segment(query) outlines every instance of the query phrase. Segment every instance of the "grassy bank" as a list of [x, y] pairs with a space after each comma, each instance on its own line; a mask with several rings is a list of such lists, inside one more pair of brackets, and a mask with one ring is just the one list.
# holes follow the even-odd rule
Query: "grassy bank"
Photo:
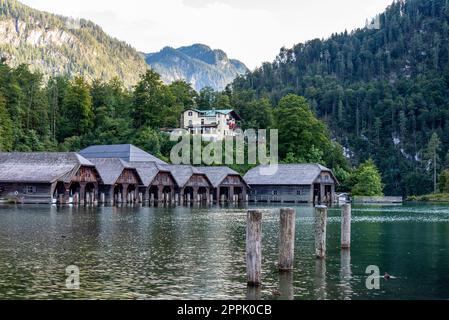
[[411, 201], [430, 202], [448, 202], [449, 204], [449, 193], [439, 193], [437, 194], [431, 194], [420, 196], [411, 196], [407, 198], [407, 201]]

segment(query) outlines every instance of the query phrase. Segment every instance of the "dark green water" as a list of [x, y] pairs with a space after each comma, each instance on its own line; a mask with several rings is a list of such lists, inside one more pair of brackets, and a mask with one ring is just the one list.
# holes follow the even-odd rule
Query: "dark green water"
[[[297, 230], [295, 271], [292, 277], [279, 275], [276, 269], [278, 233], [278, 208], [263, 207], [263, 287], [258, 293], [246, 289], [245, 261], [245, 230], [246, 208], [159, 208], [137, 207], [62, 208], [43, 206], [0, 206], [0, 299], [24, 298], [42, 299], [244, 299], [259, 296], [263, 299], [282, 299], [292, 297], [296, 299], [449, 299], [449, 206], [435, 205], [403, 205], [405, 206], [357, 207], [353, 209], [353, 244], [350, 254], [343, 254], [339, 248], [340, 236], [340, 209], [330, 209], [328, 227], [328, 257], [324, 263], [314, 259], [313, 212], [311, 207], [297, 207]], [[387, 272], [398, 278], [388, 281], [381, 279], [380, 290], [367, 290], [365, 269], [370, 265], [378, 265], [382, 274]], [[65, 286], [65, 267], [76, 264], [80, 269], [80, 290], [68, 290]]]

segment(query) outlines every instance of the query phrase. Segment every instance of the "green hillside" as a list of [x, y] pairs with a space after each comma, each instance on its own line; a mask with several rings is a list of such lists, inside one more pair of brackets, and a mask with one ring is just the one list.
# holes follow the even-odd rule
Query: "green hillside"
[[15, 67], [21, 64], [29, 64], [32, 70], [41, 71], [47, 79], [51, 76], [67, 74], [73, 76], [82, 75], [88, 79], [100, 79], [106, 81], [116, 77], [122, 80], [127, 87], [138, 83], [139, 75], [145, 72], [147, 66], [141, 56], [131, 47], [125, 43], [110, 37], [98, 26], [87, 20], [76, 20], [36, 10], [28, 7], [15, 0], [0, 0], [0, 54], [10, 66]]
[[449, 133], [449, 6], [448, 0], [409, 0], [395, 2], [379, 16], [380, 28], [366, 28], [335, 34], [324, 40], [317, 39], [296, 45], [290, 49], [283, 48], [274, 62], [266, 63], [252, 73], [233, 81], [232, 102], [247, 121], [257, 124], [257, 119], [251, 119], [260, 105], [253, 102], [266, 96], [274, 107], [285, 94], [293, 93], [305, 96], [315, 113], [328, 124], [334, 138], [344, 146], [353, 163], [358, 164], [372, 156], [382, 173], [386, 194], [392, 195], [413, 194], [422, 194], [433, 191], [433, 156], [429, 155], [428, 143], [434, 132], [441, 143], [437, 149], [437, 171], [448, 165]]

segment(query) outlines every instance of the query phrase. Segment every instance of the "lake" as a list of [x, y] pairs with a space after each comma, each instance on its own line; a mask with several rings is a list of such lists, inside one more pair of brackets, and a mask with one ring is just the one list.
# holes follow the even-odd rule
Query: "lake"
[[[281, 274], [277, 272], [279, 217], [279, 207], [257, 205], [249, 207], [263, 209], [263, 287], [259, 290], [248, 290], [246, 284], [245, 241], [246, 208], [238, 207], [119, 207], [0, 206], [0, 299], [249, 299], [449, 299], [449, 205], [409, 204], [401, 206], [359, 206], [353, 208], [352, 245], [350, 252], [340, 250], [340, 208], [329, 209], [327, 257], [325, 261], [316, 260], [314, 254], [313, 207], [297, 206], [295, 262], [294, 274]], [[366, 268], [371, 265], [378, 266], [382, 275], [387, 272], [397, 278], [388, 281], [380, 279], [380, 290], [368, 290], [365, 284], [367, 277]], [[80, 271], [80, 288], [72, 291], [66, 288], [66, 267], [76, 265]]]

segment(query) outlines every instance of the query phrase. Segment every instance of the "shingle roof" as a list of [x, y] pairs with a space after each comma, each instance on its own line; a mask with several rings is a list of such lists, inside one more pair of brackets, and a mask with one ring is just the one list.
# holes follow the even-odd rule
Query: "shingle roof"
[[118, 179], [125, 169], [133, 170], [136, 174], [140, 184], [142, 182], [140, 177], [136, 169], [125, 162], [121, 159], [113, 158], [93, 158], [89, 160], [96, 166], [96, 167], [105, 185], [114, 185]]
[[166, 169], [161, 167], [163, 165], [153, 162], [129, 162], [128, 165], [136, 169], [141, 179], [142, 179], [143, 185], [148, 187], [153, 181], [159, 172], [170, 172], [170, 171]]
[[93, 163], [76, 153], [0, 153], [0, 181], [7, 182], [23, 182], [46, 183], [51, 183], [58, 181], [70, 182], [71, 178], [78, 170], [82, 166], [94, 167]]
[[248, 185], [312, 185], [322, 171], [329, 171], [337, 182], [331, 170], [319, 164], [279, 164], [277, 172], [272, 175], [262, 175], [261, 170], [259, 169], [267, 168], [267, 166], [259, 166], [249, 171], [244, 177], [244, 179]]
[[121, 145], [96, 145], [88, 147], [80, 151], [79, 153], [86, 158], [119, 158], [127, 162], [154, 162], [163, 164], [167, 164], [165, 162], [135, 146], [130, 144], [125, 144]]
[[222, 166], [212, 166], [210, 167], [196, 167], [197, 170], [206, 174], [212, 184], [214, 188], [217, 188], [223, 181], [227, 176], [232, 175], [240, 176], [240, 174], [233, 170], [228, 167]]
[[198, 174], [206, 176], [206, 179], [209, 180], [206, 175], [194, 167], [193, 167], [189, 165], [162, 165], [158, 164], [158, 168], [164, 169], [170, 171], [176, 182], [179, 187], [183, 188], [193, 175]]

